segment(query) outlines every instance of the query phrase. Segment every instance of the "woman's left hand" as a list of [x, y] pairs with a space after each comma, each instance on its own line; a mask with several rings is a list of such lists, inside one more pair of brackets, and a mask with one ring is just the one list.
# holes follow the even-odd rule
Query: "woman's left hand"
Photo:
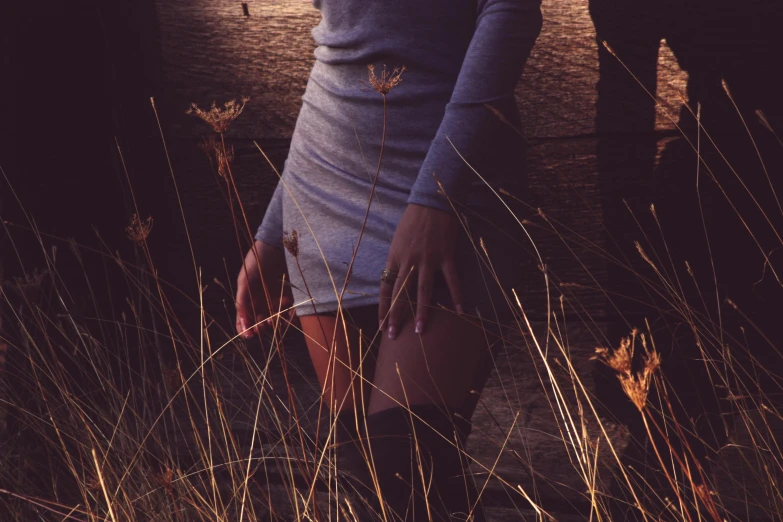
[[424, 334], [431, 302], [435, 272], [441, 271], [450, 293], [453, 304], [457, 313], [462, 313], [462, 299], [455, 257], [457, 239], [461, 224], [456, 215], [416, 204], [408, 204], [393, 236], [386, 265], [387, 270], [398, 275], [394, 281], [382, 281], [380, 285], [379, 321], [390, 339], [396, 338], [407, 317], [407, 310], [415, 287], [415, 333]]

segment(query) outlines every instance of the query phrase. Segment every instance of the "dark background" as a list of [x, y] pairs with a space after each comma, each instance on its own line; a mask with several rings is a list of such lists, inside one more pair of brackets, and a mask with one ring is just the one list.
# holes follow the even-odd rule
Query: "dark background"
[[[252, 225], [260, 219], [275, 178], [251, 142], [256, 138], [280, 166], [312, 58], [308, 29], [317, 18], [313, 12], [269, 2], [251, 2], [251, 18], [243, 18], [239, 2], [125, 0], [45, 2], [3, 2], [0, 6], [0, 168], [0, 212], [7, 228], [0, 233], [0, 279], [7, 280], [44, 266], [41, 247], [31, 227], [41, 231], [45, 247], [67, 251], [70, 237], [89, 249], [84, 257], [90, 276], [102, 280], [94, 307], [112, 306], [110, 292], [125, 285], [108, 254], [143, 264], [124, 231], [134, 211], [155, 218], [149, 245], [161, 278], [195, 298], [197, 288], [177, 197], [150, 97], [155, 96], [198, 262], [207, 281], [231, 282], [242, 253], [220, 185], [197, 144], [207, 128], [184, 112], [191, 101], [202, 105], [250, 94], [252, 101], [228, 137], [236, 149], [235, 173]], [[758, 124], [752, 111], [763, 106], [773, 118], [783, 92], [779, 84], [780, 10], [770, 2], [712, 2], [714, 19], [697, 12], [704, 2], [639, 2], [640, 10], [619, 10], [620, 1], [592, 1], [593, 12], [600, 12], [599, 39], [607, 39], [649, 90], [656, 88], [670, 114], [663, 114], [617, 62], [599, 47], [586, 2], [544, 2], [545, 27], [519, 88], [519, 98], [529, 140], [532, 201], [551, 219], [547, 223], [531, 214], [530, 228], [551, 272], [553, 297], [563, 294], [572, 326], [573, 355], [580, 369], [587, 369], [594, 346], [608, 342], [605, 333], [610, 320], [617, 326], [612, 334], [624, 335], [649, 311], [620, 306], [621, 318], [606, 303], [605, 288], [633, 297], [639, 292], [606, 258], [605, 223], [620, 244], [614, 254], [628, 257], [638, 270], [646, 270], [632, 244], [642, 236], [622, 200], [631, 200], [634, 210], [645, 213], [651, 201], [656, 202], [677, 269], [685, 277], [683, 259], [690, 259], [708, 282], [711, 274], [705, 248], [694, 192], [697, 159], [687, 140], [694, 138], [694, 123], [676, 91], [699, 102], [733, 168], [726, 167], [717, 151], [709, 151], [709, 164], [735, 197], [743, 193], [731, 168], [749, 180], [778, 224], [781, 217], [742, 121], [723, 95], [720, 77], [727, 74], [754, 136], [758, 136], [776, 188], [780, 182], [780, 146]], [[770, 332], [777, 324], [782, 301], [742, 223], [714, 185], [707, 189], [710, 229], [723, 285], [719, 298], [708, 292], [708, 305], [723, 308], [728, 329], [748, 326], [724, 302], [726, 295], [748, 304], [743, 310]], [[527, 412], [524, 446], [556, 481], [573, 482], [572, 471], [562, 471], [565, 456], [552, 452], [555, 426], [529, 361], [517, 361], [505, 370], [519, 373], [523, 399], [513, 406]], [[529, 286], [522, 293], [528, 313], [537, 321], [545, 319], [545, 290], [540, 273], [532, 269]], [[231, 296], [213, 283], [205, 294], [209, 308], [226, 325], [231, 326]], [[779, 241], [747, 200], [739, 198], [767, 252], [779, 252]], [[71, 258], [61, 255], [60, 275], [78, 287], [85, 270]], [[198, 328], [198, 308], [171, 291], [172, 298]], [[509, 401], [491, 384], [487, 391], [498, 406]], [[656, 222], [643, 223], [651, 237], [658, 233]], [[119, 157], [117, 141], [127, 164], [127, 177]], [[507, 476], [520, 472], [516, 463], [510, 463]], [[697, 304], [701, 297], [692, 287], [687, 291]]]

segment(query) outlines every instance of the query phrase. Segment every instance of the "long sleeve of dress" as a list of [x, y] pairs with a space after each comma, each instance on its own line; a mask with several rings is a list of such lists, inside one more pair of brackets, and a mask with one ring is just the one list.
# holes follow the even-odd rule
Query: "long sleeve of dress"
[[[514, 92], [526, 61], [541, 29], [542, 19], [539, 0], [479, 0], [476, 27], [443, 119], [413, 186], [408, 202], [450, 211], [451, 206], [446, 198], [440, 195], [436, 175], [448, 197], [460, 200], [466, 187], [465, 181], [475, 175], [457, 153], [455, 149], [471, 163], [487, 152], [479, 149], [492, 145], [490, 137], [499, 124], [499, 117], [484, 105], [490, 105], [506, 115], [511, 111], [516, 112]], [[482, 166], [473, 164], [480, 173]]]
[[255, 235], [255, 239], [262, 241], [267, 244], [279, 248], [283, 249], [283, 217], [282, 198], [285, 188], [281, 180], [279, 181], [267, 208], [264, 218]]

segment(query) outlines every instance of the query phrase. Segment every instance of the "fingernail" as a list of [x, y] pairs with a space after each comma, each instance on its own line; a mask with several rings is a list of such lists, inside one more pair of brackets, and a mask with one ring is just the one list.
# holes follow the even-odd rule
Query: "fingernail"
[[462, 315], [464, 312], [463, 308], [461, 304], [457, 304], [456, 306], [456, 310], [458, 314], [458, 315]]
[[388, 326], [388, 338], [392, 340], [394, 340], [396, 337], [396, 328], [393, 326]]
[[415, 333], [419, 335], [421, 335], [423, 332], [423, 321], [417, 321], [415, 325]]

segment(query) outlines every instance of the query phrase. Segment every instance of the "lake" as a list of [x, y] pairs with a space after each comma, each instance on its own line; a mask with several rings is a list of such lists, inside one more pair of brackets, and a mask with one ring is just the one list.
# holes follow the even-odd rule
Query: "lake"
[[[234, 130], [238, 135], [257, 138], [290, 137], [313, 59], [314, 44], [309, 31], [318, 23], [319, 13], [305, 0], [249, 0], [248, 5], [251, 16], [244, 17], [239, 0], [166, 0], [158, 2], [166, 80], [173, 98], [185, 109], [191, 101], [203, 104], [240, 96], [251, 97], [247, 113]], [[586, 0], [545, 0], [543, 4], [544, 26], [517, 91], [527, 137], [562, 137], [589, 134], [594, 130], [597, 72], [597, 46]], [[677, 90], [683, 92], [686, 78], [665, 46], [660, 56], [659, 94], [665, 107], [676, 107], [680, 104]], [[669, 120], [661, 113], [658, 128], [672, 128]]]

